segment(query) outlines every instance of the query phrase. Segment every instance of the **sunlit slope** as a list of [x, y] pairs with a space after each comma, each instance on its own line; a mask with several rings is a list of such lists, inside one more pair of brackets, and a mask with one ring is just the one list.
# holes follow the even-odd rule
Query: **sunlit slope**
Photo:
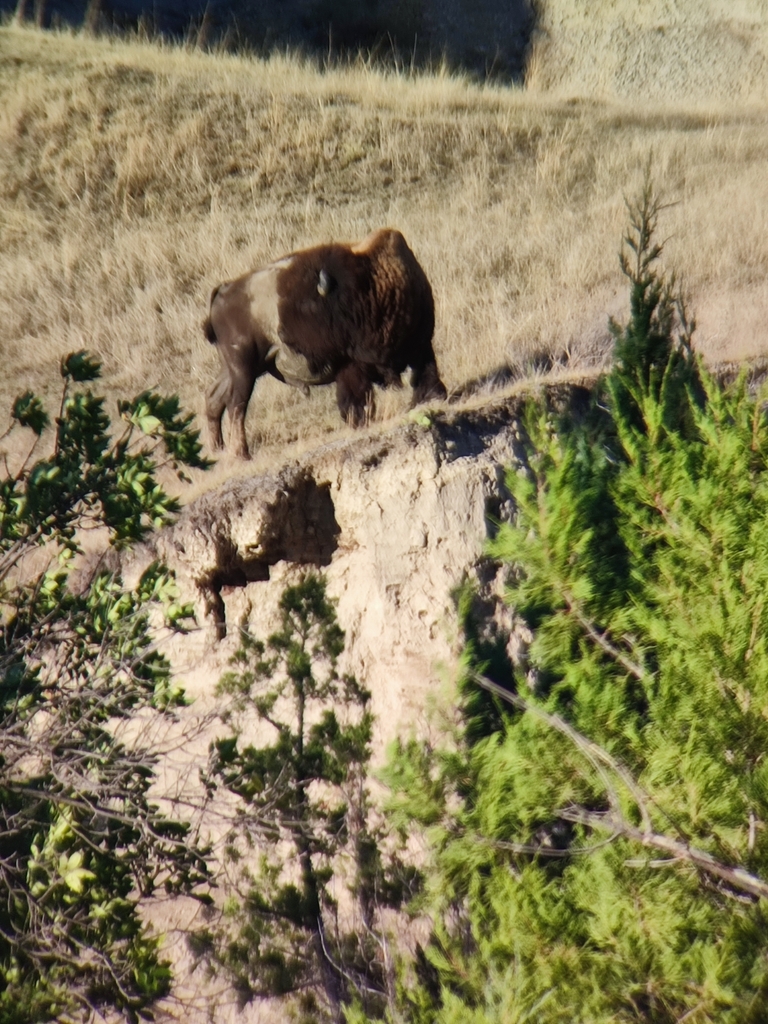
[[540, 24], [527, 79], [533, 87], [562, 94], [633, 98], [640, 102], [667, 100], [738, 102], [768, 98], [768, 0], [573, 0], [539, 0]]
[[[436, 351], [443, 378], [452, 390], [508, 361], [525, 366], [541, 350], [569, 360], [568, 373], [596, 367], [605, 356], [607, 312], [621, 315], [627, 297], [616, 259], [625, 219], [624, 196], [635, 194], [650, 156], [656, 185], [671, 203], [661, 225], [669, 261], [683, 276], [700, 323], [699, 345], [711, 360], [752, 357], [765, 352], [768, 315], [768, 117], [762, 104], [711, 105], [584, 102], [551, 99], [534, 91], [484, 88], [447, 76], [400, 78], [361, 66], [324, 73], [283, 56], [265, 62], [5, 26], [0, 38], [0, 410], [24, 387], [46, 388], [60, 353], [85, 346], [102, 356], [109, 393], [120, 396], [151, 386], [180, 393], [186, 407], [201, 412], [203, 392], [217, 374], [217, 356], [200, 331], [213, 285], [297, 247], [332, 239], [359, 239], [377, 225], [402, 229], [433, 282], [437, 305]], [[309, 399], [271, 380], [259, 382], [247, 425], [254, 446], [314, 439], [341, 428], [331, 389], [316, 389]], [[393, 415], [407, 405], [408, 389], [383, 396], [379, 415]]]

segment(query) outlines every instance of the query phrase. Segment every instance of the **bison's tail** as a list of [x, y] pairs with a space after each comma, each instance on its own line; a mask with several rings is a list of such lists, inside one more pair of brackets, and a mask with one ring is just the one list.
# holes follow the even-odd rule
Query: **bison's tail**
[[[202, 324], [204, 335], [211, 344], [216, 344], [218, 340], [209, 315]], [[211, 308], [219, 290], [220, 286], [217, 286], [212, 292], [210, 300], [209, 308]]]
[[208, 341], [212, 344], [216, 344], [218, 340], [211, 321], [210, 317], [207, 317], [203, 323], [203, 331]]

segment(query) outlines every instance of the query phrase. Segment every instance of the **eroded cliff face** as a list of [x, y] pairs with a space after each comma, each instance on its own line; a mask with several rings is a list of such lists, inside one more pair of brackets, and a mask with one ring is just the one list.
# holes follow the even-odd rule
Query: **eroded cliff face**
[[428, 417], [378, 433], [327, 444], [271, 474], [234, 479], [187, 506], [174, 528], [163, 531], [140, 553], [133, 570], [158, 557], [175, 570], [185, 599], [195, 601], [201, 631], [178, 642], [173, 651], [190, 694], [209, 708], [213, 688], [237, 642], [237, 626], [244, 620], [253, 634], [265, 638], [276, 625], [276, 606], [285, 587], [311, 566], [324, 573], [347, 639], [343, 665], [372, 691], [379, 754], [389, 739], [419, 724], [430, 693], [450, 676], [462, 643], [452, 594], [466, 578], [475, 578], [487, 594], [500, 591], [495, 571], [484, 555], [484, 544], [499, 523], [514, 513], [504, 480], [506, 471], [522, 464], [517, 402], [510, 399], [477, 411]]
[[[512, 661], [524, 656], [527, 637], [502, 599], [506, 570], [484, 554], [487, 538], [516, 513], [504, 480], [508, 471], [526, 472], [520, 420], [521, 398], [490, 400], [481, 409], [435, 413], [418, 410], [408, 423], [327, 444], [269, 474], [239, 477], [188, 505], [174, 526], [158, 534], [123, 567], [127, 583], [156, 557], [175, 570], [185, 600], [195, 601], [200, 629], [170, 642], [168, 651], [193, 703], [157, 736], [159, 795], [182, 797], [191, 815], [196, 806], [201, 833], [213, 842], [213, 870], [231, 819], [225, 792], [206, 804], [198, 770], [207, 763], [209, 742], [228, 731], [218, 717], [220, 706], [214, 689], [238, 643], [238, 623], [245, 621], [251, 634], [265, 639], [278, 623], [277, 606], [284, 589], [310, 567], [323, 572], [347, 641], [340, 668], [354, 674], [371, 692], [375, 726], [373, 761], [380, 764], [393, 737], [432, 732], [431, 705], [450, 708], [462, 637], [452, 594], [466, 579], [475, 582], [488, 633], [506, 645]], [[224, 980], [212, 981], [195, 969], [184, 936], [204, 923], [199, 906], [188, 899], [147, 907], [147, 916], [165, 937], [164, 949], [174, 964], [175, 992], [189, 1024], [212, 1021], [222, 1024], [286, 1020], [282, 1006], [253, 1002], [241, 1014]], [[587, 390], [565, 386], [546, 392], [554, 408], [579, 416]], [[261, 739], [255, 722], [250, 742]]]

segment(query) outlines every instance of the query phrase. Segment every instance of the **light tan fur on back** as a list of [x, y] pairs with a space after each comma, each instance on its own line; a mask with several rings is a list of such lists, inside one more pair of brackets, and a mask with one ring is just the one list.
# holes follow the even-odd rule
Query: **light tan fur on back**
[[279, 344], [279, 323], [277, 285], [277, 280], [282, 267], [286, 265], [285, 261], [279, 261], [253, 273], [246, 278], [245, 287], [250, 300], [250, 310], [254, 321], [258, 323], [271, 344]]

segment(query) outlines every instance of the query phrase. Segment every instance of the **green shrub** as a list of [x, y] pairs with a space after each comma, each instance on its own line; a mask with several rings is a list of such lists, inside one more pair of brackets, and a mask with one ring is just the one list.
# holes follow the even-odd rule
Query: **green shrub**
[[[302, 1021], [341, 1020], [343, 1009], [356, 1004], [371, 1010], [382, 1008], [389, 993], [378, 914], [381, 907], [399, 903], [408, 877], [395, 858], [385, 872], [376, 831], [369, 822], [367, 778], [372, 722], [368, 693], [352, 676], [340, 674], [336, 665], [345, 641], [321, 577], [310, 572], [295, 585], [287, 587], [280, 600], [281, 628], [264, 643], [241, 628], [241, 645], [232, 660], [233, 670], [223, 677], [218, 691], [232, 698], [225, 715], [234, 731], [213, 744], [208, 779], [211, 788], [222, 785], [239, 798], [238, 820], [229, 837], [229, 858], [236, 865], [247, 848], [258, 852], [233, 872], [237, 882], [220, 924], [192, 936], [192, 949], [213, 970], [225, 973], [243, 1001], [272, 996], [288, 996]], [[243, 729], [255, 715], [271, 738], [261, 746], [243, 741]], [[337, 901], [345, 891], [350, 898], [340, 915]]]
[[430, 913], [435, 928], [402, 1001], [402, 1018], [415, 1021], [498, 1022], [758, 1022], [768, 1018], [768, 486], [768, 430], [763, 397], [750, 395], [745, 375], [727, 389], [709, 377], [692, 353], [690, 324], [674, 285], [657, 270], [662, 248], [652, 241], [659, 207], [648, 186], [632, 213], [622, 264], [631, 284], [631, 317], [625, 328], [614, 325], [617, 359], [585, 421], [571, 425], [536, 403], [528, 410], [529, 473], [507, 476], [518, 509], [515, 523], [501, 526], [491, 552], [511, 569], [508, 600], [534, 633], [526, 679], [509, 674], [507, 686], [487, 680], [476, 648], [469, 648], [462, 691], [464, 732], [456, 749], [435, 750], [413, 741], [394, 750], [389, 769], [393, 808], [403, 828], [426, 833], [431, 854], [422, 909]]
[[160, 453], [175, 466], [204, 466], [196, 433], [179, 413], [177, 401], [148, 393], [121, 405], [121, 434], [113, 438], [103, 400], [80, 386], [99, 377], [99, 364], [80, 352], [62, 362], [64, 388], [50, 455], [34, 458], [50, 420], [40, 400], [29, 392], [15, 402], [10, 430], [26, 428], [31, 442], [19, 468], [0, 478], [0, 1023], [13, 1024], [113, 1012], [130, 1022], [149, 1015], [152, 1004], [170, 989], [170, 969], [139, 917], [139, 901], [156, 893], [196, 892], [208, 877], [203, 852], [191, 839], [188, 826], [150, 801], [155, 759], [140, 743], [120, 739], [121, 725], [142, 710], [166, 714], [184, 701], [148, 620], [154, 608], [162, 611], [167, 628], [182, 629], [191, 611], [178, 603], [175, 582], [159, 565], [150, 566], [132, 591], [103, 562], [88, 573], [80, 560], [83, 531], [106, 527], [114, 544], [125, 545], [172, 518], [178, 506], [156, 482]]

